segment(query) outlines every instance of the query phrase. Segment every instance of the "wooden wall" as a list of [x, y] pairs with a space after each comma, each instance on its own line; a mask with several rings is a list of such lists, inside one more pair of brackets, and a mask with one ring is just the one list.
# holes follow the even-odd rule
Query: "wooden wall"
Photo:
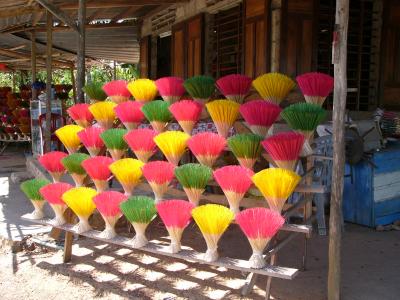
[[270, 34], [271, 30], [270, 26], [271, 22], [270, 13], [270, 0], [245, 0], [244, 3], [245, 7], [244, 20], [244, 46], [243, 50], [244, 54], [244, 73], [248, 76], [253, 78], [269, 71], [270, 67]]
[[146, 78], [150, 77], [150, 69], [151, 65], [150, 61], [151, 57], [151, 36], [146, 36], [140, 39], [140, 55], [139, 66], [140, 77], [142, 78]]

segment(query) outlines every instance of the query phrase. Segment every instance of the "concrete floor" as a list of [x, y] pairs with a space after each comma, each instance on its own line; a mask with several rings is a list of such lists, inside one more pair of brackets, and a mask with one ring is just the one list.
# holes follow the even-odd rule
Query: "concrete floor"
[[[372, 229], [351, 224], [346, 224], [343, 241], [342, 269], [343, 273], [342, 290], [343, 299], [358, 300], [395, 300], [400, 299], [400, 231], [378, 232]], [[76, 242], [73, 252], [87, 248], [96, 249], [95, 254], [83, 252], [73, 258], [72, 263], [66, 265], [60, 264], [59, 259], [56, 264], [50, 258], [46, 258], [39, 263], [30, 266], [30, 272], [36, 268], [41, 269], [45, 268], [49, 272], [42, 275], [41, 280], [45, 281], [47, 276], [54, 276], [55, 272], [59, 277], [66, 276], [67, 281], [76, 277], [87, 286], [95, 290], [99, 288], [109, 288], [114, 293], [124, 299], [131, 298], [132, 293], [124, 293], [122, 290], [126, 284], [145, 286], [154, 293], [171, 293], [169, 281], [164, 278], [151, 283], [145, 278], [138, 278], [138, 272], [132, 275], [122, 274], [119, 281], [115, 278], [108, 283], [99, 284], [94, 278], [93, 274], [85, 269], [80, 273], [78, 266], [87, 263], [96, 265], [99, 261], [93, 261], [94, 257], [104, 256], [112, 256], [119, 262], [129, 264], [125, 258], [121, 259], [119, 253], [121, 249], [84, 239]], [[19, 189], [19, 184], [13, 183], [10, 179], [11, 172], [25, 172], [25, 158], [22, 152], [11, 148], [0, 157], [0, 236], [5, 240], [18, 240], [27, 235], [40, 235], [50, 229], [21, 221], [19, 217], [32, 210], [31, 204], [24, 196]], [[272, 294], [274, 299], [326, 299], [327, 254], [328, 248], [328, 238], [314, 234], [309, 243], [307, 270], [300, 273], [298, 277], [292, 281], [273, 279]], [[299, 267], [301, 262], [300, 255], [302, 248], [301, 240], [295, 240], [280, 253], [278, 264], [284, 266]], [[207, 288], [215, 285], [216, 279], [212, 277], [200, 281], [201, 290], [193, 290], [192, 294], [187, 289], [182, 292], [173, 290], [177, 297], [185, 299], [221, 299], [221, 297], [212, 297], [204, 296], [207, 292]], [[237, 281], [228, 280], [228, 284], [219, 285], [222, 297], [228, 299], [239, 299], [240, 287], [243, 283], [243, 278], [239, 272], [226, 273], [229, 278], [238, 277]], [[229, 240], [235, 240], [235, 234], [230, 233], [223, 237], [228, 241], [222, 243], [221, 252], [229, 253], [232, 249], [246, 247], [242, 252], [247, 255], [248, 246], [245, 242], [237, 244], [233, 248]], [[257, 282], [255, 291], [250, 295], [250, 299], [262, 299], [265, 286], [266, 278], [260, 277]], [[154, 263], [147, 263], [141, 267], [143, 273], [161, 267], [159, 259], [155, 259]], [[202, 272], [216, 272], [214, 268], [197, 264], [187, 263], [192, 269], [198, 269]], [[132, 254], [129, 259], [130, 264], [137, 263], [137, 259], [144, 254]], [[109, 272], [105, 266], [97, 266], [106, 273]], [[143, 299], [152, 299], [151, 291]], [[165, 263], [175, 263], [174, 260], [168, 259]], [[158, 299], [176, 299], [173, 297], [161, 298]], [[174, 275], [180, 278], [179, 272]], [[191, 279], [186, 277], [182, 276], [187, 281]], [[61, 256], [59, 251], [55, 256]], [[18, 272], [24, 272], [20, 268]]]

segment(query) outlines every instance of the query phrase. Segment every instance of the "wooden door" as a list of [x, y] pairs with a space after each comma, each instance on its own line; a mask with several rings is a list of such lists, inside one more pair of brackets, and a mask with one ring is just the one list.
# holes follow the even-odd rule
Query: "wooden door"
[[381, 50], [381, 73], [380, 80], [381, 104], [383, 104], [385, 108], [400, 110], [400, 2], [395, 0], [389, 0], [384, 2], [384, 9], [382, 37]]
[[139, 62], [140, 68], [139, 66], [140, 76], [142, 78], [148, 78], [150, 75], [150, 60], [151, 54], [150, 56], [151, 42], [151, 36], [147, 36], [140, 39], [140, 55]]
[[184, 78], [186, 77], [186, 58], [187, 56], [186, 41], [185, 37], [186, 33], [186, 24], [182, 22], [182, 23], [177, 24], [172, 27], [171, 59], [172, 65], [172, 75]]
[[245, 21], [244, 32], [244, 46], [243, 50], [244, 54], [244, 73], [248, 76], [253, 78], [269, 71], [270, 65], [270, 0], [245, 0], [245, 10], [244, 17]]
[[314, 70], [316, 65], [315, 56], [316, 58], [315, 47], [315, 31], [316, 25], [314, 19], [314, 15], [315, 7], [314, 0], [305, 0], [301, 1], [293, 0], [282, 0], [282, 24], [280, 50], [280, 71], [285, 74], [293, 78], [300, 74]]
[[203, 70], [203, 40], [204, 42], [203, 35], [203, 25], [204, 15], [200, 14], [187, 21], [187, 52], [188, 50], [187, 57], [187, 77], [191, 77], [197, 75], [201, 75]]

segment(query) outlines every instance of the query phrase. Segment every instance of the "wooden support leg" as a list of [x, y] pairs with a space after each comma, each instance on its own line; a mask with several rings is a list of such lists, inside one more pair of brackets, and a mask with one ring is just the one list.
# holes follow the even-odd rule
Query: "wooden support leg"
[[251, 291], [252, 290], [255, 283], [257, 279], [258, 275], [259, 274], [251, 273], [247, 277], [245, 285], [243, 287], [241, 292], [242, 296], [247, 296]]
[[65, 240], [64, 247], [63, 262], [66, 263], [71, 261], [72, 250], [73, 234], [74, 233], [69, 232], [65, 232]]
[[[268, 300], [270, 299], [270, 294], [272, 278], [271, 276], [268, 276], [267, 280], [266, 291], [265, 299]], [[275, 254], [271, 256], [270, 266], [276, 265], [277, 257], [277, 255]]]

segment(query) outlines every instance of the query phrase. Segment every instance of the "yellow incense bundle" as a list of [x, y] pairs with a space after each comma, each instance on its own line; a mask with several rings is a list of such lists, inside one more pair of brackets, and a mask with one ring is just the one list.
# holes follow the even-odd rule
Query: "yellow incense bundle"
[[116, 115], [114, 109], [117, 105], [116, 103], [109, 101], [100, 101], [90, 105], [89, 110], [92, 114], [99, 125], [104, 129], [109, 129], [113, 127], [113, 124], [116, 118]]
[[76, 125], [71, 125], [73, 124], [69, 125], [66, 125], [56, 130], [55, 133], [56, 135], [70, 154], [74, 153], [77, 151], [81, 144], [81, 142], [78, 136], [78, 132], [79, 132], [84, 129], [83, 127]]
[[179, 131], [167, 131], [162, 133], [161, 133], [154, 137], [154, 141], [159, 148], [166, 157], [168, 161], [176, 166], [179, 162], [187, 147], [187, 142], [190, 137], [189, 135], [183, 132]]
[[124, 158], [126, 159], [121, 159], [114, 162], [109, 166], [110, 170], [123, 187], [126, 196], [130, 196], [138, 183], [139, 183], [142, 176], [142, 167], [144, 163], [136, 159], [128, 158]]
[[240, 104], [233, 101], [227, 100], [216, 100], [206, 104], [206, 107], [217, 129], [218, 134], [226, 138], [228, 135], [230, 129], [233, 125], [237, 118], [239, 113]]

